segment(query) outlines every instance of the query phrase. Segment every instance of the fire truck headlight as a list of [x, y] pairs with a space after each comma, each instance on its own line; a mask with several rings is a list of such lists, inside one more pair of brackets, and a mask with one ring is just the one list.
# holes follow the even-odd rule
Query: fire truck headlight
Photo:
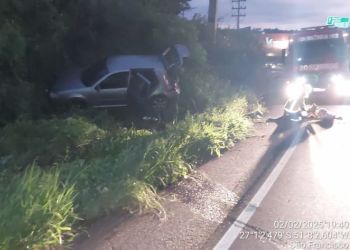
[[307, 81], [305, 77], [298, 77], [296, 80], [291, 83], [288, 84], [286, 89], [286, 93], [289, 99], [295, 99], [301, 97], [301, 96], [308, 97], [309, 95], [312, 91], [312, 86], [308, 84], [306, 84]]
[[289, 99], [295, 99], [303, 95], [303, 91], [304, 89], [302, 84], [296, 83], [290, 83], [288, 86], [287, 84], [286, 93]]
[[345, 96], [349, 97], [350, 95], [350, 81], [341, 81], [343, 82], [339, 82], [335, 83], [335, 91], [338, 96]]
[[338, 96], [350, 96], [350, 81], [344, 78], [344, 76], [338, 74], [331, 77], [331, 80], [333, 84], [335, 92]]
[[333, 75], [331, 78], [332, 83], [336, 84], [340, 83], [344, 83], [345, 81], [344, 77], [342, 75], [338, 74], [337, 75]]

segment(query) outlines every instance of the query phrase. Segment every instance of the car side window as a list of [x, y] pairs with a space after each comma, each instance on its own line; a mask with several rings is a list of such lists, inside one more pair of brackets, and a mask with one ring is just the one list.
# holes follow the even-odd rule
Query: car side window
[[122, 72], [114, 74], [113, 74], [109, 76], [99, 84], [99, 88], [102, 89], [110, 89], [123, 88], [127, 88], [128, 84], [129, 76], [129, 72]]

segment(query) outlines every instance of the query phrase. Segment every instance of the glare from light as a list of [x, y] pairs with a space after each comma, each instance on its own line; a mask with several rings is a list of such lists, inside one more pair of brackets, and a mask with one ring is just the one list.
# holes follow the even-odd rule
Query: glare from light
[[350, 82], [348, 81], [341, 81], [343, 82], [339, 82], [335, 83], [335, 90], [337, 95], [340, 96], [350, 96]]
[[324, 190], [321, 190], [333, 196], [344, 201], [344, 198], [348, 196], [350, 169], [348, 162], [349, 162], [349, 152], [347, 147], [343, 147], [348, 144], [348, 138], [350, 135], [350, 130], [345, 126], [340, 126], [335, 129], [330, 129], [317, 133], [317, 136], [311, 137], [308, 139], [310, 154], [310, 158], [312, 163], [314, 175], [314, 180], [309, 180], [318, 182]]
[[349, 33], [343, 33], [343, 37], [345, 38], [349, 36]]
[[304, 90], [304, 86], [302, 84], [296, 83], [292, 83], [287, 85], [286, 91], [288, 98], [293, 99], [295, 99], [303, 95]]
[[307, 81], [305, 77], [297, 77], [295, 81], [295, 83], [300, 84], [305, 84]]
[[306, 84], [305, 87], [305, 97], [309, 97], [309, 95], [313, 92], [313, 88], [310, 84]]
[[298, 58], [297, 61], [300, 62], [302, 61], [302, 58]]
[[289, 47], [289, 40], [283, 40], [279, 41], [273, 41], [273, 47], [276, 49], [281, 49], [279, 50], [286, 49]]
[[331, 82], [332, 80], [335, 91], [338, 96], [350, 96], [350, 81], [345, 79], [343, 75], [338, 74], [331, 77]]
[[289, 82], [286, 89], [286, 93], [289, 99], [296, 99], [302, 96], [306, 97], [310, 96], [309, 95], [312, 91], [312, 86], [309, 84], [305, 84], [307, 83], [307, 79], [304, 77], [298, 77], [294, 82], [290, 83]]
[[339, 74], [335, 75], [334, 74], [331, 78], [331, 80], [333, 83], [337, 83], [344, 82], [344, 80], [345, 80], [343, 76]]
[[266, 54], [268, 57], [272, 57], [276, 55], [273, 53], [268, 53]]

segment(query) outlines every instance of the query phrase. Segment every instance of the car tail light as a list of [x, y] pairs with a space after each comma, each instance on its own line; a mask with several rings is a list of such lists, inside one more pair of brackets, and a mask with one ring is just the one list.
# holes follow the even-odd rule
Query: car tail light
[[170, 91], [171, 89], [172, 91], [172, 87], [170, 82], [166, 75], [164, 73], [163, 78], [165, 84], [166, 90]]

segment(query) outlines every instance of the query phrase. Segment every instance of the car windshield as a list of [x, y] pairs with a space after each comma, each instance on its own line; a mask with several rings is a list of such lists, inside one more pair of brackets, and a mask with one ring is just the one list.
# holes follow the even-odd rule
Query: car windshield
[[319, 40], [300, 42], [296, 44], [295, 49], [296, 55], [295, 59], [298, 64], [312, 64], [310, 63], [316, 64], [329, 63], [336, 62], [343, 58], [346, 50], [344, 41], [341, 39], [328, 39], [326, 40]]
[[96, 63], [90, 67], [86, 69], [82, 72], [81, 78], [83, 83], [87, 86], [92, 86], [98, 80], [109, 72], [106, 65], [106, 59], [105, 59]]

